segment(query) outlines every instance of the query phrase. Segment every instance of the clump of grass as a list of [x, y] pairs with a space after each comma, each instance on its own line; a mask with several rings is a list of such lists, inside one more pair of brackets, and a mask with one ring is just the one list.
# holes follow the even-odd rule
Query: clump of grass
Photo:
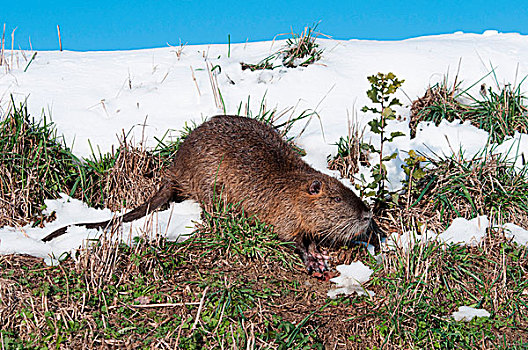
[[447, 78], [442, 81], [428, 88], [423, 96], [412, 102], [411, 109], [411, 115], [409, 125], [412, 139], [416, 136], [416, 129], [419, 122], [424, 121], [429, 121], [439, 125], [442, 120], [452, 121], [456, 119], [464, 120], [464, 115], [468, 108], [462, 105], [457, 99], [459, 92], [459, 84], [455, 82], [452, 86], [448, 87]]
[[60, 192], [71, 194], [77, 174], [80, 168], [80, 162], [64, 144], [64, 140], [57, 135], [53, 125], [44, 118], [40, 123], [30, 120], [26, 105], [15, 106], [13, 101], [13, 107], [0, 124], [0, 226], [8, 225], [13, 226], [25, 225], [41, 211], [44, 199], [51, 198], [57, 198]]
[[524, 227], [528, 226], [528, 184], [525, 179], [528, 168], [516, 169], [511, 161], [501, 156], [488, 151], [466, 160], [462, 154], [441, 158], [427, 158], [423, 176], [414, 184], [414, 188], [404, 190], [399, 199], [400, 207], [392, 209], [398, 212], [392, 216], [403, 218], [404, 225], [412, 225], [413, 222], [419, 225], [427, 223], [429, 228], [434, 228], [439, 231], [446, 228], [455, 217], [473, 218], [480, 215], [499, 215], [502, 219], [519, 224]]
[[22, 226], [32, 221], [39, 223], [52, 218], [38, 218], [46, 199], [58, 198], [61, 192], [82, 200], [89, 205], [97, 207], [106, 207], [116, 211], [124, 206], [131, 207], [141, 204], [153, 194], [161, 181], [162, 172], [169, 164], [181, 141], [193, 127], [186, 128], [175, 142], [166, 142], [163, 137], [154, 151], [147, 151], [144, 147], [131, 145], [124, 136], [118, 148], [114, 151], [105, 154], [93, 152], [92, 159], [78, 159], [66, 145], [63, 138], [58, 137], [54, 125], [44, 118], [40, 123], [30, 119], [26, 105], [12, 107], [4, 120], [0, 121], [0, 226]]
[[348, 134], [346, 137], [341, 137], [335, 145], [337, 146], [337, 154], [334, 156], [329, 155], [327, 158], [328, 168], [332, 170], [339, 170], [341, 177], [349, 179], [354, 184], [354, 176], [359, 170], [359, 164], [366, 165], [367, 163], [367, 154], [361, 148], [363, 133], [360, 134], [358, 123], [351, 124], [349, 121]]
[[305, 27], [303, 31], [300, 34], [292, 33], [292, 37], [287, 40], [286, 46], [282, 51], [283, 56], [282, 61], [283, 65], [290, 68], [301, 66], [307, 66], [314, 63], [320, 59], [324, 50], [319, 48], [319, 45], [315, 42], [320, 33], [316, 31], [317, 25], [313, 26]]
[[320, 33], [316, 31], [317, 27], [317, 24], [312, 26], [307, 26], [300, 34], [291, 32], [291, 38], [287, 39], [285, 46], [262, 60], [255, 64], [241, 63], [242, 70], [249, 69], [253, 71], [257, 70], [272, 69], [282, 66], [289, 68], [295, 68], [301, 66], [305, 67], [318, 61], [322, 56], [324, 49], [320, 49], [316, 41]]
[[123, 137], [117, 150], [111, 153], [99, 156], [85, 162], [85, 171], [81, 174], [83, 183], [76, 195], [91, 206], [105, 207], [116, 210], [126, 207], [130, 208], [141, 204], [150, 198], [161, 182], [163, 165], [162, 158], [148, 151], [143, 147], [136, 147], [128, 143], [127, 138]]
[[[526, 98], [520, 90], [523, 81], [515, 87], [508, 84], [501, 87], [497, 84], [497, 90], [486, 88], [485, 84], [481, 85], [480, 93], [483, 98], [478, 98], [468, 93], [468, 89], [461, 91], [460, 84], [455, 83], [448, 88], [445, 78], [444, 81], [428, 88], [424, 96], [414, 101], [411, 107], [411, 118], [410, 123], [411, 137], [415, 137], [417, 124], [422, 121], [429, 121], [439, 125], [442, 120], [452, 121], [458, 119], [464, 121], [468, 120], [475, 126], [487, 131], [490, 135], [490, 143], [502, 143], [506, 137], [514, 135], [515, 131], [523, 133], [528, 132], [528, 108], [526, 104]], [[468, 104], [461, 102], [462, 98], [473, 102]]]
[[483, 97], [482, 101], [471, 96], [474, 102], [471, 106], [471, 115], [472, 123], [490, 133], [491, 142], [500, 143], [508, 136], [513, 136], [514, 132], [528, 133], [528, 108], [526, 104], [526, 98], [522, 93], [520, 89], [521, 83], [515, 87], [508, 84], [496, 92], [491, 88], [481, 90]]

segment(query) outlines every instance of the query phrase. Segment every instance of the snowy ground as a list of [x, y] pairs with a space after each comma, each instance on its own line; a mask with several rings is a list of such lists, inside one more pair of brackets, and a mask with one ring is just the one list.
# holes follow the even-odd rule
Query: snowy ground
[[[483, 34], [469, 34], [459, 33], [388, 42], [351, 40], [347, 41], [320, 40], [320, 45], [325, 49], [322, 60], [308, 67], [292, 69], [282, 68], [271, 71], [241, 71], [240, 62], [256, 63], [282, 46], [284, 41], [239, 44], [231, 45], [229, 58], [227, 45], [186, 46], [178, 57], [178, 47], [131, 51], [99, 52], [40, 52], [24, 73], [25, 63], [16, 53], [12, 70], [0, 72], [0, 115], [4, 115], [12, 94], [16, 101], [26, 100], [32, 116], [38, 118], [45, 112], [55, 123], [77, 155], [88, 157], [91, 153], [88, 139], [104, 153], [117, 143], [117, 136], [131, 129], [136, 141], [145, 138], [148, 145], [156, 145], [154, 138], [163, 136], [167, 130], [179, 130], [189, 121], [201, 122], [204, 118], [224, 112], [215, 105], [208, 69], [219, 65], [217, 80], [228, 113], [236, 113], [239, 104], [250, 100], [250, 107], [255, 113], [264, 98], [268, 107], [280, 110], [295, 107], [294, 114], [307, 110], [317, 110], [324, 129], [324, 137], [319, 122], [313, 120], [298, 142], [307, 152], [306, 161], [321, 171], [331, 173], [326, 167], [327, 156], [336, 151], [335, 142], [347, 133], [347, 117], [353, 115], [363, 126], [373, 117], [358, 110], [370, 102], [365, 94], [370, 85], [365, 77], [376, 73], [392, 71], [405, 82], [397, 97], [405, 104], [398, 111], [404, 119], [390, 123], [390, 129], [408, 133], [409, 104], [418, 96], [422, 96], [428, 86], [442, 80], [446, 74], [452, 83], [458, 70], [462, 87], [468, 87], [489, 73], [493, 67], [500, 84], [520, 82], [528, 73], [528, 37], [518, 34], [505, 34], [488, 31]], [[399, 155], [388, 167], [392, 188], [398, 188], [404, 175], [400, 168], [407, 151], [414, 149], [426, 153], [449, 154], [462, 148], [469, 157], [486, 146], [487, 133], [468, 124], [456, 122], [436, 126], [423, 124], [418, 129], [417, 138], [399, 137], [387, 147], [387, 152], [397, 151]], [[81, 239], [73, 234], [59, 242], [44, 244], [39, 241], [48, 232], [68, 221], [59, 210], [58, 221], [43, 229], [0, 229], [0, 253], [27, 253], [41, 256], [56, 255], [79, 246]], [[92, 211], [75, 202], [67, 204], [61, 200], [48, 204], [59, 208], [79, 208], [77, 219], [84, 222], [106, 218], [113, 214]], [[175, 207], [172, 213], [188, 226], [200, 213], [196, 205], [187, 203], [182, 207]], [[507, 150], [514, 144], [515, 153], [528, 153], [528, 135], [519, 135], [505, 143], [498, 149]], [[497, 86], [490, 74], [483, 81], [489, 86]], [[375, 144], [377, 139], [366, 130], [365, 138]], [[180, 228], [174, 228], [171, 234], [175, 239]], [[160, 213], [161, 221], [168, 221], [166, 214]], [[480, 83], [474, 87], [477, 96]]]

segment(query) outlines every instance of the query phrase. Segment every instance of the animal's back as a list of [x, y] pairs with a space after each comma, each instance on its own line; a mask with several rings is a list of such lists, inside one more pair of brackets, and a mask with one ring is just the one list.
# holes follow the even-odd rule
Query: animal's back
[[[212, 202], [213, 197], [221, 196], [231, 202], [243, 202], [242, 207], [250, 214], [258, 213], [260, 218], [274, 225], [274, 211], [281, 210], [281, 206], [287, 204], [280, 198], [292, 194], [283, 192], [291, 189], [291, 183], [296, 181], [299, 173], [311, 173], [316, 172], [304, 162], [273, 128], [253, 119], [237, 116], [216, 116], [195, 129], [181, 145], [175, 157], [171, 171], [173, 180], [184, 193], [206, 205]], [[288, 181], [288, 185], [280, 186]]]

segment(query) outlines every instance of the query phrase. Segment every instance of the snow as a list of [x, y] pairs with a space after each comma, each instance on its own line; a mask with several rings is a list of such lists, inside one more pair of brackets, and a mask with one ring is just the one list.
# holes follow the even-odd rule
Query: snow
[[[424, 94], [427, 87], [448, 77], [448, 84], [452, 84], [456, 75], [463, 89], [483, 79], [469, 90], [476, 97], [481, 83], [496, 87], [495, 75], [499, 84], [520, 82], [528, 73], [528, 36], [487, 30], [484, 34], [460, 33], [422, 37], [400, 41], [344, 40], [320, 39], [319, 43], [325, 50], [320, 61], [307, 67], [280, 68], [270, 71], [242, 71], [240, 62], [256, 63], [282, 47], [286, 41], [231, 44], [228, 58], [228, 45], [207, 45], [185, 46], [179, 58], [174, 47], [141, 50], [102, 52], [40, 51], [25, 73], [25, 62], [8, 71], [0, 66], [0, 118], [6, 114], [12, 95], [16, 102], [26, 101], [31, 116], [38, 119], [45, 113], [55, 124], [76, 155], [90, 158], [93, 148], [106, 152], [117, 144], [117, 136], [130, 131], [129, 141], [143, 142], [151, 148], [169, 130], [169, 139], [190, 122], [200, 123], [206, 118], [224, 111], [216, 104], [208, 71], [217, 65], [216, 79], [227, 113], [234, 113], [249, 100], [249, 108], [255, 114], [263, 102], [268, 109], [290, 110], [285, 117], [309, 110], [316, 111], [321, 120], [312, 120], [297, 142], [307, 153], [305, 160], [318, 170], [335, 176], [337, 172], [326, 169], [327, 156], [336, 152], [335, 142], [346, 135], [349, 115], [353, 115], [363, 128], [374, 115], [360, 112], [361, 106], [370, 105], [366, 92], [370, 87], [366, 77], [379, 72], [393, 72], [406, 82], [396, 96], [405, 104], [398, 111], [402, 118], [388, 123], [389, 132], [397, 130], [409, 134], [408, 120], [411, 101]], [[410, 149], [429, 155], [449, 155], [463, 151], [467, 159], [487, 147], [506, 154], [520, 167], [522, 163], [521, 155], [528, 154], [528, 140], [525, 134], [516, 134], [499, 146], [486, 145], [488, 133], [466, 123], [444, 121], [438, 126], [422, 122], [418, 127], [416, 138], [399, 137], [385, 147], [388, 154], [396, 151], [398, 157], [386, 164], [390, 189], [398, 189], [405, 174], [400, 167]], [[48, 209], [55, 207], [58, 219], [42, 228], [0, 228], [0, 253], [24, 253], [42, 257], [59, 256], [78, 247], [86, 236], [86, 230], [73, 228], [63, 237], [49, 243], [41, 243], [40, 238], [61, 225], [75, 221], [84, 222], [109, 218], [114, 214], [107, 211], [94, 211], [73, 200], [63, 198], [57, 201], [47, 201]], [[199, 217], [198, 205], [186, 203], [174, 206], [171, 213], [163, 212], [154, 214], [161, 226], [149, 232], [168, 233], [173, 240]], [[454, 227], [438, 236], [445, 242], [479, 242], [485, 222], [470, 221], [453, 222]], [[515, 228], [511, 232], [516, 241], [526, 243], [526, 231]], [[363, 137], [378, 147], [379, 137], [366, 128]], [[305, 126], [301, 123], [292, 130], [293, 136]], [[411, 233], [399, 238], [411, 242]], [[168, 230], [166, 225], [171, 214], [172, 220]], [[133, 225], [141, 227], [144, 221]]]
[[337, 284], [336, 288], [329, 290], [327, 294], [330, 298], [334, 299], [341, 294], [349, 295], [356, 292], [359, 295], [368, 295], [372, 297], [375, 293], [372, 291], [367, 290], [361, 285], [368, 281], [373, 272], [369, 267], [365, 266], [362, 262], [358, 261], [359, 262], [354, 262], [349, 265], [339, 265], [335, 268], [340, 272], [340, 276], [330, 279], [330, 281]]
[[484, 309], [477, 309], [472, 307], [464, 306], [460, 306], [458, 311], [454, 312], [453, 311], [452, 317], [458, 322], [463, 321], [470, 322], [473, 318], [478, 317], [489, 317], [490, 313]]
[[507, 223], [502, 226], [504, 228], [506, 237], [511, 238], [512, 238], [512, 241], [517, 243], [520, 245], [528, 245], [528, 231], [519, 226], [512, 223]]
[[448, 244], [465, 244], [470, 246], [474, 246], [481, 242], [486, 235], [486, 231], [489, 226], [489, 219], [484, 215], [469, 220], [462, 218], [455, 218], [450, 225], [444, 232], [437, 234], [430, 230], [428, 230], [424, 227], [420, 233], [410, 231], [406, 231], [402, 233], [395, 232], [390, 235], [387, 240], [387, 246], [391, 249], [402, 249], [407, 252], [416, 244], [435, 240], [441, 243]]
[[[97, 238], [102, 234], [102, 230], [88, 229], [77, 226], [70, 227], [64, 235], [45, 243], [40, 240], [56, 229], [75, 223], [86, 222], [97, 222], [107, 220], [118, 214], [106, 209], [101, 210], [88, 207], [85, 203], [62, 194], [60, 199], [45, 201], [46, 208], [43, 213], [49, 214], [55, 211], [57, 216], [56, 220], [48, 224], [42, 229], [38, 227], [34, 228], [30, 225], [20, 228], [14, 228], [6, 227], [0, 230], [0, 254], [27, 254], [43, 258], [48, 265], [54, 264], [67, 254], [72, 253], [90, 239]], [[132, 222], [121, 225], [118, 235], [111, 238], [127, 243], [131, 243], [133, 237], [151, 233], [163, 233], [170, 241], [182, 240], [194, 230], [194, 222], [199, 222], [201, 212], [198, 203], [191, 201], [186, 201], [181, 203], [173, 203], [169, 209], [157, 212]]]
[[489, 226], [489, 221], [487, 216], [479, 216], [470, 220], [462, 218], [455, 218], [447, 229], [436, 238], [442, 242], [449, 244], [454, 244], [461, 243], [473, 246], [477, 245], [484, 237]]

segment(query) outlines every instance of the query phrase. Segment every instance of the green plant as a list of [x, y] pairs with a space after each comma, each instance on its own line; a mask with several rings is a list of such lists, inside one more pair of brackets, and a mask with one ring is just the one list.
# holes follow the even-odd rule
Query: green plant
[[[411, 194], [416, 194], [419, 190], [417, 187], [419, 182], [424, 178], [426, 174], [422, 163], [426, 161], [425, 157], [417, 154], [413, 149], [408, 152], [408, 157], [404, 159], [405, 164], [401, 166], [404, 171], [406, 175], [406, 179], [402, 182], [407, 192], [407, 197], [408, 201], [411, 197]], [[407, 207], [409, 204], [407, 202]]]
[[[369, 122], [371, 132], [380, 136], [380, 148], [376, 149], [374, 145], [363, 143], [360, 148], [369, 152], [379, 154], [379, 162], [371, 168], [373, 181], [361, 190], [363, 196], [376, 196], [376, 203], [381, 204], [386, 203], [387, 199], [391, 194], [385, 187], [385, 181], [387, 181], [387, 171], [384, 162], [394, 159], [398, 154], [384, 155], [384, 144], [387, 142], [392, 142], [395, 137], [403, 136], [403, 132], [393, 132], [387, 137], [385, 130], [387, 125], [387, 121], [396, 119], [396, 112], [391, 108], [394, 106], [401, 106], [400, 101], [396, 98], [390, 98], [403, 84], [404, 80], [400, 80], [392, 73], [380, 74], [369, 76], [368, 80], [371, 84], [371, 88], [367, 91], [367, 95], [374, 105], [378, 105], [374, 107], [363, 106], [362, 112], [372, 112], [377, 116]], [[367, 188], [371, 190], [366, 192]]]

